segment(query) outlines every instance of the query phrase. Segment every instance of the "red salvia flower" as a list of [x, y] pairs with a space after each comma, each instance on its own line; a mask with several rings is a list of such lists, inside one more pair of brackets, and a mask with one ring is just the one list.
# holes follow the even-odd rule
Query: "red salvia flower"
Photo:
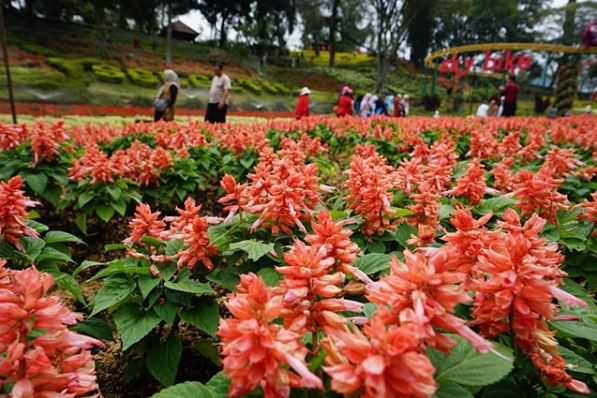
[[38, 237], [38, 233], [27, 225], [26, 221], [27, 215], [27, 208], [36, 206], [38, 203], [31, 200], [26, 196], [22, 190], [23, 184], [20, 176], [16, 176], [5, 182], [0, 182], [0, 236], [7, 241], [18, 248], [21, 248], [20, 239], [24, 236]]
[[301, 341], [301, 335], [285, 329], [272, 321], [280, 316], [282, 309], [282, 297], [274, 295], [261, 279], [253, 274], [241, 275], [241, 280], [235, 293], [230, 295], [225, 304], [233, 317], [220, 320], [218, 334], [222, 343], [222, 347], [224, 373], [231, 379], [229, 397], [242, 397], [260, 385], [266, 398], [285, 398], [289, 396], [291, 388], [311, 388], [324, 389], [321, 381], [307, 369], [304, 359], [307, 351]]
[[523, 215], [530, 215], [536, 212], [542, 217], [546, 218], [551, 221], [555, 220], [558, 210], [567, 206], [568, 202], [567, 197], [557, 191], [562, 181], [561, 179], [554, 178], [548, 169], [542, 168], [537, 173], [527, 170], [522, 170], [515, 175], [513, 185], [515, 195], [519, 201], [517, 205], [521, 210]]
[[445, 193], [455, 196], [462, 196], [468, 199], [471, 205], [475, 205], [479, 203], [483, 197], [487, 188], [484, 175], [484, 169], [479, 159], [473, 159], [470, 163], [467, 173], [458, 180], [455, 188]]
[[[41, 273], [34, 267], [19, 271], [5, 269], [5, 260], [0, 260], [0, 345], [0, 387], [12, 386], [8, 396], [16, 398], [59, 397], [81, 397], [100, 396], [95, 377], [94, 363], [90, 348], [103, 346], [100, 341], [69, 331], [68, 327], [77, 323], [81, 316], [73, 313], [61, 303], [57, 296], [48, 296], [48, 292], [54, 283], [51, 275]], [[43, 331], [42, 336], [33, 336], [33, 331]]]
[[203, 217], [195, 217], [189, 224], [185, 226], [182, 232], [182, 238], [185, 244], [186, 248], [182, 251], [178, 253], [178, 267], [186, 266], [192, 270], [199, 261], [209, 270], [213, 269], [214, 265], [210, 258], [218, 253], [217, 247], [210, 245], [208, 233], [208, 220]]
[[130, 236], [122, 242], [129, 244], [139, 242], [145, 236], [154, 237], [152, 238], [160, 239], [164, 232], [165, 228], [165, 222], [161, 219], [159, 211], [152, 213], [148, 204], [139, 204], [136, 209], [134, 217], [129, 223]]

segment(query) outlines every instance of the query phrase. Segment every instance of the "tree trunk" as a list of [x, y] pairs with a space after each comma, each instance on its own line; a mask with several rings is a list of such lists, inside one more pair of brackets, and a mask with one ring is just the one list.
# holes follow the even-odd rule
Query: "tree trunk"
[[378, 55], [377, 76], [376, 87], [376, 91], [380, 96], [384, 92], [385, 86], [385, 81], [387, 76], [388, 66], [388, 58], [385, 53], [379, 52]]
[[121, 29], [127, 29], [128, 27], [126, 15], [125, 0], [122, 0], [119, 5], [118, 23], [118, 27]]
[[170, 66], [172, 62], [172, 7], [170, 3], [169, 2], [167, 10], [168, 16], [167, 36], [166, 51], [166, 66]]
[[[573, 109], [574, 99], [578, 89], [577, 85], [578, 75], [578, 66], [579, 58], [573, 54], [569, 54], [563, 56], [559, 63], [558, 78], [556, 90], [556, 96], [554, 104], [557, 109], [559, 115], [564, 115]], [[576, 0], [568, 0], [563, 27], [563, 35], [562, 42], [569, 45], [573, 43], [575, 39], [574, 37], [576, 12]]]
[[220, 24], [220, 28], [219, 47], [223, 49], [226, 45], [227, 39], [227, 29], [226, 25], [227, 15], [222, 15], [222, 19]]
[[25, 13], [28, 25], [32, 25], [33, 24], [35, 19], [34, 8], [34, 0], [26, 0], [25, 3]]
[[330, 25], [329, 51], [329, 67], [335, 67], [336, 45], [336, 35], [337, 27], [338, 9], [340, 0], [333, 0], [332, 7], [332, 11]]

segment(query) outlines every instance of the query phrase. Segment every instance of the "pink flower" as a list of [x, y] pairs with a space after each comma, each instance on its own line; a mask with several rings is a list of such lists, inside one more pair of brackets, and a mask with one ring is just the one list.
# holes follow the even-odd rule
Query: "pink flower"
[[37, 237], [38, 233], [27, 225], [26, 221], [27, 215], [27, 208], [36, 206], [38, 203], [27, 198], [22, 190], [22, 180], [20, 176], [16, 176], [5, 182], [0, 182], [0, 236], [10, 243], [19, 248], [21, 247], [20, 242], [21, 237], [26, 236]]

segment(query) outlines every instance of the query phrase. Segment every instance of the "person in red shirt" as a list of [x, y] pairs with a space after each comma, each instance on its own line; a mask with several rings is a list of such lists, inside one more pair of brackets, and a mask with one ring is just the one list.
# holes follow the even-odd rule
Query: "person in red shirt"
[[508, 117], [516, 115], [517, 102], [518, 94], [520, 90], [519, 86], [516, 84], [516, 80], [514, 75], [510, 75], [508, 82], [504, 90], [503, 95], [505, 97], [504, 101], [503, 110], [503, 116]]
[[353, 92], [351, 88], [347, 86], [342, 88], [342, 93], [337, 103], [335, 110], [338, 117], [341, 117], [353, 114]]
[[299, 96], [297, 100], [295, 111], [296, 119], [299, 120], [304, 117], [309, 117], [309, 107], [310, 103], [309, 99], [310, 91], [308, 87], [303, 87], [300, 92]]

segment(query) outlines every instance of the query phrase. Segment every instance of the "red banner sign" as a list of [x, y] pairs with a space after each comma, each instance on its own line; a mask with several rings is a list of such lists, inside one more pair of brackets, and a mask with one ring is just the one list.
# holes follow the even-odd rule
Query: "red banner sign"
[[[516, 69], [523, 70], [528, 70], [534, 62], [533, 57], [527, 54], [515, 55], [513, 56], [510, 50], [503, 52], [495, 53], [485, 52], [483, 61], [481, 66], [484, 71], [496, 73], [505, 72], [514, 73]], [[439, 69], [439, 73], [446, 74], [452, 73], [460, 78], [469, 74], [475, 64], [474, 57], [466, 57], [461, 60], [457, 53], [450, 58], [441, 62]]]

